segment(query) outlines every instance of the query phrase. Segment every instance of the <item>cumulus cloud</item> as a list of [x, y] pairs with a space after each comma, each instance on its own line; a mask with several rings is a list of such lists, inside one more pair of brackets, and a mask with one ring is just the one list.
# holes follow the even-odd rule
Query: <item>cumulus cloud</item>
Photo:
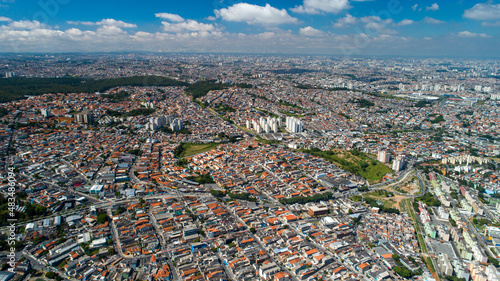
[[427, 11], [435, 11], [439, 10], [439, 5], [437, 3], [433, 3], [431, 6], [427, 7], [426, 8]]
[[462, 31], [458, 33], [459, 38], [460, 37], [469, 38], [477, 37], [486, 38], [490, 37], [489, 35], [482, 33], [475, 33], [467, 31]]
[[124, 30], [119, 27], [110, 25], [105, 25], [101, 27], [100, 27], [95, 31], [99, 34], [101, 34], [107, 36], [114, 36], [125, 35], [127, 34]]
[[171, 22], [183, 22], [184, 20], [184, 18], [176, 14], [166, 13], [156, 13], [155, 16], [162, 19], [167, 20]]
[[346, 14], [346, 16], [342, 18], [338, 19], [336, 23], [334, 23], [334, 27], [339, 28], [347, 27], [347, 26], [356, 24], [357, 22], [357, 18], [349, 14]]
[[12, 21], [10, 18], [2, 16], [0, 16], [0, 22], [8, 22]]
[[364, 17], [360, 18], [360, 21], [364, 23], [365, 25], [366, 32], [377, 33], [396, 33], [395, 31], [387, 28], [387, 25], [392, 24], [394, 23], [392, 19], [385, 19], [385, 20], [377, 16], [366, 16], [368, 17]]
[[[250, 52], [271, 53], [295, 53], [350, 55], [364, 54], [371, 55], [406, 55], [410, 54], [433, 55], [474, 55], [479, 52], [483, 54], [497, 54], [498, 38], [480, 33], [454, 31], [453, 36], [431, 38], [436, 44], [429, 44], [428, 38], [420, 39], [398, 36], [387, 28], [401, 23], [377, 17], [354, 18], [345, 16], [347, 22], [367, 27], [360, 32], [338, 35], [316, 29], [314, 25], [302, 27], [296, 32], [275, 27], [262, 33], [234, 33], [222, 30], [222, 27], [216, 24], [208, 24], [186, 19], [182, 22], [175, 22], [164, 18], [161, 27], [165, 27], [157, 32], [149, 32], [127, 28], [128, 25], [111, 21], [103, 21], [93, 22], [83, 30], [76, 26], [66, 29], [48, 26], [36, 21], [20, 21], [0, 22], [0, 49], [6, 52], [85, 52], [99, 50], [106, 52], [111, 51], [189, 52], [240, 53]], [[474, 40], [465, 40], [474, 36], [482, 41], [488, 40], [488, 44], [474, 44]], [[370, 28], [382, 28], [374, 31]]]
[[8, 26], [3, 26], [4, 28], [9, 29], [20, 29], [27, 30], [42, 29], [47, 27], [46, 25], [39, 22], [40, 21], [32, 20], [34, 21], [28, 20], [22, 20], [20, 21], [14, 21], [9, 23]]
[[284, 8], [280, 10], [268, 4], [264, 6], [260, 6], [252, 4], [244, 3], [239, 3], [227, 8], [223, 8], [219, 10], [214, 11], [217, 17], [219, 17], [226, 21], [243, 22], [250, 24], [275, 25], [290, 23], [296, 23], [299, 21], [295, 18], [290, 16]]
[[194, 32], [203, 31], [207, 32], [209, 31], [213, 31], [216, 29], [214, 25], [210, 24], [200, 23], [194, 20], [187, 20], [187, 21], [179, 23], [169, 23], [171, 22], [162, 21], [163, 26], [163, 30], [167, 32], [172, 32], [176, 33], [183, 32]]
[[423, 22], [431, 24], [441, 24], [446, 22], [440, 20], [429, 17], [425, 17], [423, 20]]
[[297, 13], [316, 14], [324, 12], [336, 14], [344, 10], [351, 8], [349, 4], [349, 0], [304, 0], [302, 5], [296, 6], [290, 10]]
[[414, 21], [410, 19], [405, 19], [401, 21], [396, 25], [403, 26], [414, 24]]
[[491, 20], [500, 19], [500, 4], [479, 3], [475, 5], [471, 8], [464, 11], [463, 17], [465, 18], [477, 20]]
[[127, 23], [123, 21], [119, 20], [111, 19], [104, 19], [102, 20], [97, 22], [83, 21], [67, 21], [68, 24], [77, 25], [98, 26], [112, 26], [122, 28], [135, 28], [138, 26], [135, 24]]
[[324, 32], [321, 31], [310, 26], [306, 26], [308, 27], [300, 28], [299, 33], [301, 35], [314, 37], [315, 36], [320, 36], [324, 35]]
[[[338, 28], [345, 27], [356, 24], [359, 22], [363, 23], [366, 30], [371, 33], [375, 32], [380, 33], [396, 33], [395, 31], [387, 28], [388, 25], [396, 25], [392, 19], [383, 19], [378, 16], [367, 16], [359, 18], [354, 17], [348, 14], [346, 16], [337, 20], [337, 21], [333, 26]], [[406, 25], [414, 23], [412, 20], [403, 20], [401, 25]]]
[[135, 24], [127, 23], [120, 20], [108, 19], [104, 19], [96, 23], [97, 25], [110, 26], [124, 28], [135, 28], [138, 26]]

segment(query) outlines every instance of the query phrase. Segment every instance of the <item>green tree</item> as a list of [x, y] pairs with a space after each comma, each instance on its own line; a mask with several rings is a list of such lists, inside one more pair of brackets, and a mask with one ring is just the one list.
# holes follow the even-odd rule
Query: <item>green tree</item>
[[104, 212], [100, 213], [99, 213], [97, 217], [97, 220], [96, 220], [98, 224], [102, 224], [106, 222], [108, 219], [108, 217], [106, 213]]
[[51, 271], [50, 271], [46, 273], [45, 276], [46, 277], [50, 279], [55, 279], [56, 275], [56, 273]]
[[222, 197], [224, 196], [224, 192], [219, 190], [210, 190], [210, 194], [214, 196], [215, 197]]

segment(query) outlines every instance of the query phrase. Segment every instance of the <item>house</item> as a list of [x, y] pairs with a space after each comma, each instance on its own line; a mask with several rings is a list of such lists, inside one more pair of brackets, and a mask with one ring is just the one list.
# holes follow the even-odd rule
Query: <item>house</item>
[[275, 274], [274, 277], [273, 281], [290, 281], [291, 279], [290, 280], [290, 275], [288, 273], [284, 272], [279, 272]]

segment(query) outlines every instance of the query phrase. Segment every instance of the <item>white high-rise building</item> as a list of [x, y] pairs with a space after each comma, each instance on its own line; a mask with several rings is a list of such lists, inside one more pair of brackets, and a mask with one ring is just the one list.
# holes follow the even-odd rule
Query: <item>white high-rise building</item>
[[183, 129], [183, 124], [182, 120], [169, 116], [161, 116], [157, 117], [150, 117], [149, 122], [146, 126], [147, 129], [154, 130], [158, 130], [164, 127], [168, 127], [173, 131], [179, 131]]
[[274, 133], [278, 133], [278, 126], [276, 122], [275, 121], [272, 125], [272, 130]]
[[286, 127], [289, 132], [294, 133], [298, 133], [302, 132], [303, 128], [302, 129], [302, 124], [300, 120], [294, 117], [288, 117], [287, 115], [286, 120]]
[[261, 116], [259, 120], [259, 124], [263, 129], [265, 127], [265, 123], [266, 123], [265, 119], [262, 117]]
[[386, 150], [382, 150], [378, 152], [377, 160], [383, 163], [388, 163], [390, 159], [390, 155]]
[[434, 87], [434, 91], [438, 92], [439, 91], [441, 90], [441, 85], [440, 84], [436, 84]]
[[46, 118], [51, 116], [51, 114], [50, 109], [47, 109], [43, 108], [45, 109], [41, 109], [41, 114], [43, 117], [47, 117]]
[[173, 119], [171, 123], [170, 124], [170, 129], [173, 131], [179, 131], [183, 129], [183, 125], [181, 120], [179, 119]]
[[399, 172], [399, 171], [403, 170], [405, 162], [404, 157], [405, 156], [397, 156], [393, 163], [392, 168], [395, 172]]

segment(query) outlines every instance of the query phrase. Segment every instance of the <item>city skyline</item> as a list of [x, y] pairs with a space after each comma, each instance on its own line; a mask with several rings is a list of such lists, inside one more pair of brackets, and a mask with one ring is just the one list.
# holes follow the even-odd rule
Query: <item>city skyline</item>
[[417, 56], [480, 57], [498, 58], [500, 15], [500, 5], [492, 1], [479, 1], [456, 3], [441, 1], [411, 1], [403, 3], [399, 1], [300, 0], [296, 1], [193, 1], [174, 3], [153, 1], [140, 6], [130, 1], [122, 1], [119, 6], [91, 1], [82, 2], [55, 0], [45, 2], [2, 0], [0, 4], [0, 52], [6, 53], [41, 52], [53, 53], [66, 52], [154, 52], [177, 53], [232, 53], [334, 55], [353, 56], [374, 55]]

